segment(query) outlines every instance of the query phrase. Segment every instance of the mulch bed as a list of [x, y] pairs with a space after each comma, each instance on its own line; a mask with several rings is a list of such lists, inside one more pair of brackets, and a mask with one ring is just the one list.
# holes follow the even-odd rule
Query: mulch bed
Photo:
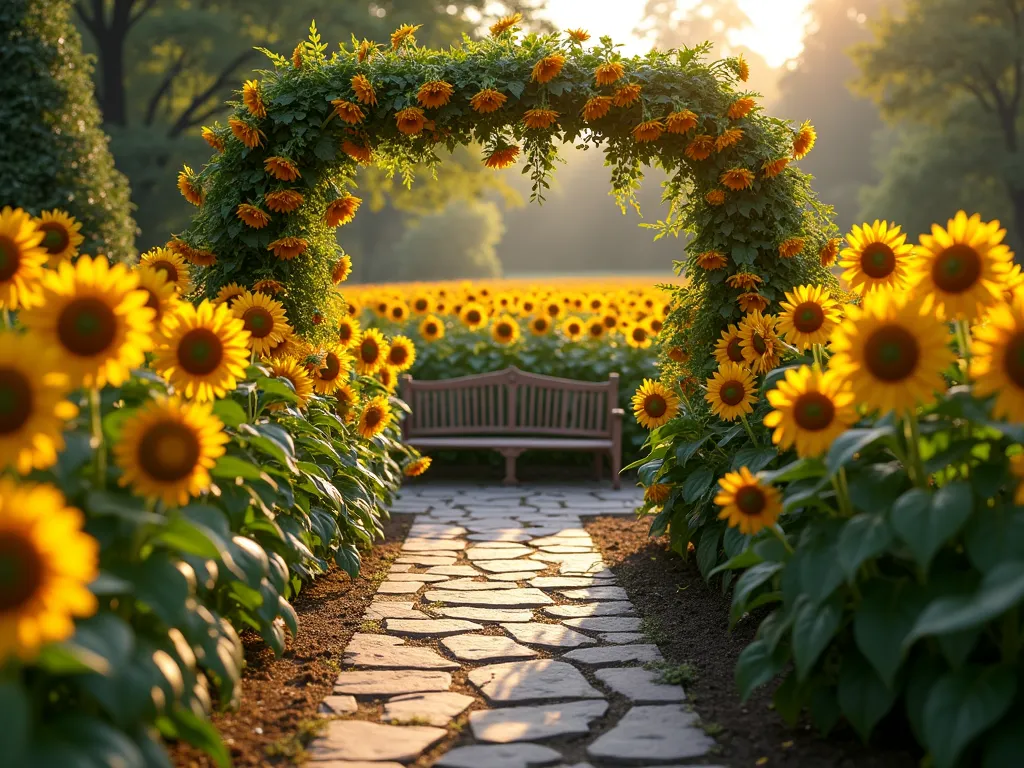
[[719, 759], [732, 766], [788, 766], [803, 768], [913, 768], [919, 761], [908, 751], [888, 745], [865, 747], [850, 730], [836, 730], [826, 741], [809, 724], [791, 730], [771, 708], [772, 685], [760, 689], [746, 702], [741, 704], [734, 680], [735, 660], [755, 633], [759, 617], [748, 617], [729, 632], [729, 600], [718, 587], [705, 584], [692, 560], [688, 562], [668, 550], [666, 540], [648, 538], [649, 521], [618, 517], [598, 517], [587, 520], [585, 526], [642, 617], [643, 627], [671, 665], [688, 665], [693, 677], [685, 685], [688, 698], [706, 726], [723, 748]]
[[[323, 721], [317, 713], [320, 702], [330, 693], [340, 668], [344, 649], [352, 635], [361, 628], [363, 612], [396, 558], [412, 520], [411, 516], [395, 515], [385, 524], [386, 540], [363, 552], [361, 576], [354, 580], [336, 567], [307, 586], [293, 602], [299, 619], [299, 635], [291, 641], [282, 657], [277, 659], [256, 633], [248, 632], [242, 635], [247, 666], [243, 674], [241, 702], [238, 710], [215, 714], [213, 721], [230, 749], [234, 766], [288, 765], [300, 758], [304, 747], [315, 735]], [[201, 752], [185, 744], [176, 744], [169, 747], [174, 765], [190, 768], [211, 766], [212, 762]]]

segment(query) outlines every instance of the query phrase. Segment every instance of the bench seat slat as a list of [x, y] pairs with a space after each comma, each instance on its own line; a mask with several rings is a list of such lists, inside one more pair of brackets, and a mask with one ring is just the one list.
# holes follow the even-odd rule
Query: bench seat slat
[[405, 442], [418, 449], [455, 449], [459, 448], [472, 449], [492, 449], [499, 450], [505, 448], [565, 450], [598, 450], [611, 448], [613, 442], [609, 439], [555, 438], [522, 436], [498, 437], [477, 436], [473, 437], [414, 437]]

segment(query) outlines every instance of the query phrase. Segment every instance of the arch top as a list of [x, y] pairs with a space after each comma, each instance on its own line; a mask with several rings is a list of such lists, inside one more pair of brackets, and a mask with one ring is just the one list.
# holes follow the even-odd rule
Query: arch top
[[[345, 306], [335, 285], [347, 270], [333, 231], [354, 217], [360, 200], [350, 193], [358, 165], [374, 163], [391, 173], [410, 175], [416, 165], [440, 163], [438, 149], [479, 143], [485, 165], [500, 170], [522, 158], [534, 184], [534, 196], [542, 198], [561, 142], [602, 147], [611, 170], [611, 186], [623, 207], [632, 202], [646, 165], [660, 164], [669, 174], [664, 196], [671, 208], [660, 225], [661, 234], [690, 235], [686, 265], [692, 294], [716, 305], [717, 326], [742, 314], [739, 293], [758, 293], [767, 306], [781, 299], [780, 280], [788, 289], [801, 277], [826, 282], [818, 257], [834, 235], [826, 209], [815, 202], [805, 176], [788, 164], [811, 149], [814, 130], [766, 116], [743, 83], [748, 71], [742, 57], [708, 62], [709, 44], [624, 59], [609, 37], [592, 44], [584, 31], [520, 36], [512, 16], [493, 26], [491, 37], [438, 51], [417, 46], [414, 26], [402, 25], [385, 45], [355, 40], [329, 55], [315, 28], [289, 58], [266, 51], [274, 66], [246, 83], [227, 125], [204, 129], [203, 135], [219, 153], [198, 174], [187, 168], [179, 175], [179, 188], [200, 209], [189, 229], [168, 244], [192, 262], [205, 265], [205, 294], [212, 296], [226, 283], [277, 279], [290, 287], [284, 302], [296, 331], [310, 340], [329, 338]], [[738, 271], [756, 275], [762, 290], [738, 292], [725, 281]], [[678, 325], [694, 328], [694, 318], [680, 316]], [[685, 343], [704, 345], [709, 339], [694, 337]]]

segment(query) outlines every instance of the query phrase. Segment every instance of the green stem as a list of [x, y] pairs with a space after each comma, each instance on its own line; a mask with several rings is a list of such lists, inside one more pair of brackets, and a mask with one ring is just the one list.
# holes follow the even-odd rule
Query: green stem
[[11, 330], [13, 327], [13, 321], [11, 315], [11, 311], [5, 308], [3, 311], [4, 325], [7, 330]]
[[754, 434], [747, 419], [745, 414], [740, 414], [740, 418], [743, 425], [750, 439], [755, 446], [759, 448], [759, 444]]
[[813, 358], [819, 369], [824, 370], [824, 366], [821, 345], [817, 344], [812, 344], [812, 350]]
[[793, 554], [794, 550], [792, 546], [788, 541], [781, 529], [778, 525], [771, 525], [770, 529], [773, 535], [780, 540], [789, 554]]
[[913, 467], [913, 472], [916, 484], [923, 489], [928, 489], [928, 477], [920, 453], [920, 430], [915, 409], [909, 409], [906, 415], [905, 423], [908, 433], [907, 438], [908, 454]]
[[960, 364], [962, 375], [962, 382], [965, 384], [969, 383], [969, 373], [971, 357], [970, 332], [966, 319], [958, 319], [955, 323], [956, 336], [962, 362]]
[[93, 447], [96, 453], [96, 482], [99, 489], [105, 489], [106, 483], [106, 463], [107, 455], [102, 425], [101, 392], [98, 387], [94, 387], [89, 390], [89, 395], [91, 418], [91, 427], [93, 442]]
[[839, 471], [832, 479], [833, 486], [836, 492], [840, 512], [843, 516], [848, 518], [853, 516], [853, 509], [849, 494], [849, 488], [845, 468], [841, 466]]

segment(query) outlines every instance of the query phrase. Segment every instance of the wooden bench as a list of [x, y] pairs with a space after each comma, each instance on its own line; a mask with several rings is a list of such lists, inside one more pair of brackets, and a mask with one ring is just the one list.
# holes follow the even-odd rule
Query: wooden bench
[[586, 451], [595, 453], [595, 473], [601, 479], [603, 455], [609, 457], [613, 485], [617, 490], [620, 486], [623, 409], [618, 408], [618, 373], [611, 373], [607, 382], [592, 383], [523, 372], [514, 366], [501, 371], [442, 380], [415, 380], [409, 375], [401, 376], [401, 397], [411, 408], [412, 414], [403, 421], [404, 441], [420, 450], [493, 449], [506, 458], [505, 484], [516, 484], [516, 458], [526, 450]]

